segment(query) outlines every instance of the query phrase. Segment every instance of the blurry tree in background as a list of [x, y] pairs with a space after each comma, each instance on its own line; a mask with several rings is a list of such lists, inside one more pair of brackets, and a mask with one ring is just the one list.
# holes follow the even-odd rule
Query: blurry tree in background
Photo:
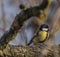
[[[0, 10], [1, 13], [0, 22], [1, 26], [0, 24], [0, 30], [1, 32], [5, 32], [6, 26], [6, 16], [4, 4], [4, 0], [0, 0], [0, 5], [1, 11]], [[1, 35], [1, 34], [0, 33], [0, 35]]]

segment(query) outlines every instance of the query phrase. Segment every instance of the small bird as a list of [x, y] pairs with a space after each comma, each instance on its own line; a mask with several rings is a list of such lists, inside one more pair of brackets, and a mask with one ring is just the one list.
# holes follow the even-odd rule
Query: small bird
[[38, 43], [42, 43], [46, 41], [49, 37], [49, 26], [46, 24], [42, 24], [39, 29], [37, 33], [31, 40], [28, 44], [29, 46], [33, 41], [34, 44]]

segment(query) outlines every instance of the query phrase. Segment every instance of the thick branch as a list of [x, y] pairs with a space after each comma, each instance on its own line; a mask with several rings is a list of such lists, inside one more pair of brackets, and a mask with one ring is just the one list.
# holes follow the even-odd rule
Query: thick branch
[[[59, 51], [60, 53], [60, 48], [59, 50], [60, 46], [59, 47], [57, 46], [53, 47], [53, 49], [51, 48], [52, 49], [47, 48], [46, 50], [48, 50], [48, 53], [44, 55], [42, 52], [44, 48], [44, 46], [40, 46], [40, 44], [38, 48], [38, 45], [33, 47], [29, 47], [17, 46], [7, 46], [6, 49], [5, 49], [2, 51], [0, 51], [0, 56], [4, 57], [8, 56], [6, 57], [41, 57], [39, 56], [44, 57], [55, 57], [56, 55], [56, 57], [60, 56]], [[44, 52], [45, 52], [45, 51], [44, 50]]]

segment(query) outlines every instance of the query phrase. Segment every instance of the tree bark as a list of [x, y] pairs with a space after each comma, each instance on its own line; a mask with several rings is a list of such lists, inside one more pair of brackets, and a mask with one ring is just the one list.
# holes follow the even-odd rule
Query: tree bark
[[[60, 56], [60, 46], [55, 45], [55, 47], [53, 47], [53, 49], [52, 48], [51, 49], [47, 48], [46, 50], [44, 50], [44, 52], [47, 52], [46, 50], [48, 50], [48, 53], [47, 54], [44, 54], [42, 52], [45, 46], [42, 45], [41, 47], [40, 45], [36, 45], [32, 47], [31, 46], [28, 47], [28, 46], [25, 46], [25, 47], [24, 46], [11, 46], [11, 45], [9, 45], [2, 51], [0, 50], [0, 55], [1, 57], [55, 57], [56, 56], [56, 57], [59, 57]], [[53, 50], [54, 49], [54, 50]]]

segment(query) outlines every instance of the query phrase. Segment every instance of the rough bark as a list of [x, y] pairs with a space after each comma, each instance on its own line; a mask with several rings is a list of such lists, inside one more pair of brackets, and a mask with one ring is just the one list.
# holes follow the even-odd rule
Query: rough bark
[[[36, 45], [32, 47], [30, 46], [30, 47], [26, 46], [24, 47], [24, 46], [10, 46], [9, 44], [8, 46], [6, 47], [6, 49], [4, 49], [3, 51], [0, 50], [0, 55], [1, 57], [55, 57], [56, 56], [56, 57], [60, 57], [60, 46], [58, 46], [57, 45], [55, 47], [53, 47], [53, 49], [52, 48], [51, 49], [47, 48], [48, 51], [48, 53], [46, 54], [45, 55], [42, 52], [45, 46], [42, 45], [41, 47], [40, 45]], [[46, 52], [46, 49], [45, 52]], [[53, 49], [55, 49], [53, 50]]]

